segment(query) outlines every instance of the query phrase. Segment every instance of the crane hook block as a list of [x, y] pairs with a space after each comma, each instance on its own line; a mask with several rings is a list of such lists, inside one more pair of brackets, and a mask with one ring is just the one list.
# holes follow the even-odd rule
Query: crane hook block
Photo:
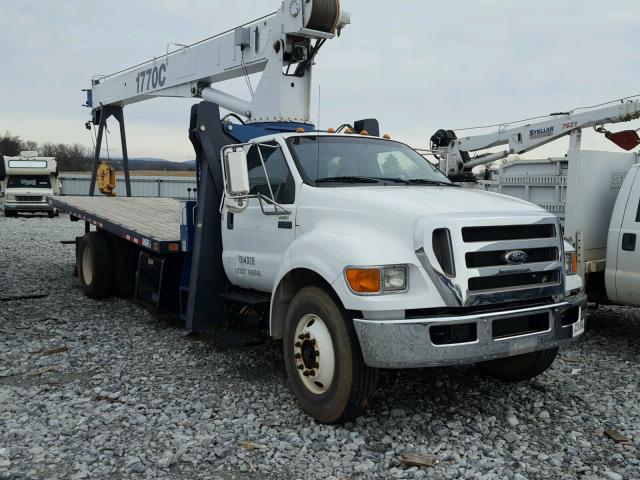
[[626, 131], [614, 132], [605, 131], [605, 137], [611, 141], [624, 150], [629, 151], [637, 147], [640, 143], [640, 138], [635, 130], [624, 130]]
[[97, 184], [100, 192], [107, 196], [115, 196], [116, 178], [115, 171], [112, 166], [104, 162], [101, 162], [98, 168], [97, 173]]

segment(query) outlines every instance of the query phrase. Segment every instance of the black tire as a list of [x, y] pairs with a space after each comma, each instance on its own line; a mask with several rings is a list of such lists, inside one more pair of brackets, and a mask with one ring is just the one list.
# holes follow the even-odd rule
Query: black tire
[[129, 297], [134, 293], [135, 287], [137, 267], [138, 253], [137, 249], [131, 244], [115, 237], [112, 244], [114, 257], [113, 295], [123, 298]]
[[478, 363], [477, 365], [481, 371], [497, 379], [507, 382], [517, 382], [531, 379], [545, 372], [553, 363], [558, 353], [558, 347], [521, 355]]
[[4, 210], [4, 214], [5, 218], [9, 218], [16, 217], [17, 215], [17, 213], [9, 210], [5, 208]]
[[114, 273], [112, 248], [108, 238], [105, 234], [98, 232], [89, 232], [84, 235], [81, 240], [76, 261], [78, 273], [85, 294], [92, 299], [102, 299], [109, 298], [112, 294], [112, 290]]
[[[285, 364], [292, 391], [303, 409], [321, 423], [330, 424], [339, 424], [355, 418], [365, 412], [374, 393], [378, 378], [378, 370], [367, 366], [364, 362], [352, 320], [346, 313], [333, 294], [318, 286], [310, 286], [302, 289], [295, 295], [287, 312], [284, 329], [283, 347]], [[310, 314], [315, 315], [322, 320], [330, 336], [335, 357], [333, 380], [327, 390], [320, 393], [314, 392], [305, 385], [298, 368], [300, 360], [296, 360], [297, 346], [296, 328], [303, 318]]]
[[55, 214], [55, 212], [51, 211], [49, 212], [47, 212], [49, 218], [52, 219], [54, 218]]

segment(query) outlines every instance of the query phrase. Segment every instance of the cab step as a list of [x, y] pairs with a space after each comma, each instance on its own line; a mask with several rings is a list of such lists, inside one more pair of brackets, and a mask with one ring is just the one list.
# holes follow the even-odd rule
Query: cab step
[[251, 290], [242, 290], [240, 291], [226, 292], [219, 295], [226, 302], [240, 305], [261, 306], [261, 305], [268, 306], [272, 297], [269, 293], [259, 292]]

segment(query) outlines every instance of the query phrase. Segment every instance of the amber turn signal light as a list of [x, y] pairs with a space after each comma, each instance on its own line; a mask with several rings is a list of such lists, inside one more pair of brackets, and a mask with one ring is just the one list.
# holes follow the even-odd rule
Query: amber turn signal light
[[347, 282], [352, 290], [357, 293], [379, 293], [381, 289], [381, 276], [380, 269], [376, 268], [370, 268], [368, 269], [347, 269], [346, 274]]

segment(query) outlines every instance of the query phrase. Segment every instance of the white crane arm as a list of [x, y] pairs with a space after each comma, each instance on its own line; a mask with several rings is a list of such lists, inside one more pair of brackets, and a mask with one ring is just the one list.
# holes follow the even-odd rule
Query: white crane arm
[[[334, 37], [349, 21], [349, 14], [341, 12], [339, 0], [285, 0], [277, 12], [219, 35], [180, 49], [131, 68], [93, 80], [86, 105], [96, 110], [106, 106], [123, 106], [157, 97], [200, 97], [212, 101], [229, 110], [249, 118], [250, 122], [275, 121], [309, 122], [311, 68], [313, 58], [324, 41]], [[216, 83], [264, 71], [253, 98], [244, 100], [212, 88]]]
[[[575, 131], [607, 124], [624, 122], [640, 118], [640, 101], [632, 100], [579, 113], [570, 112], [552, 115], [548, 120], [511, 128], [506, 125], [494, 133], [456, 138], [442, 129], [432, 137], [436, 153], [442, 158], [441, 167], [449, 173], [455, 173], [504, 158], [511, 154], [522, 154], [556, 140]], [[468, 157], [470, 152], [476, 152], [501, 145], [508, 145], [510, 149], [499, 152], [473, 158]]]

